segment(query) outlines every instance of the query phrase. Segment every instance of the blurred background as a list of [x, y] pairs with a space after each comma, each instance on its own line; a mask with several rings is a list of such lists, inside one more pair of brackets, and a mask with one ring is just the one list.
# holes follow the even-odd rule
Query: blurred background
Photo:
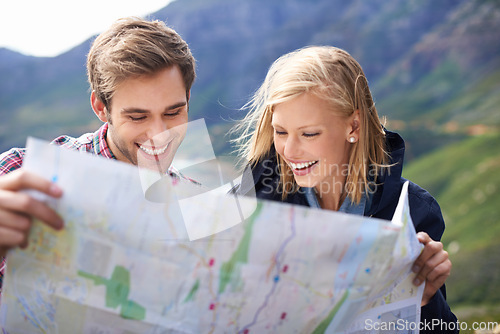
[[[270, 64], [282, 54], [307, 45], [332, 45], [345, 49], [355, 57], [363, 67], [371, 86], [379, 114], [387, 117], [386, 128], [399, 132], [407, 142], [404, 176], [426, 188], [440, 202], [447, 226], [443, 241], [453, 263], [453, 271], [447, 282], [449, 304], [462, 321], [500, 321], [500, 243], [495, 241], [500, 234], [500, 35], [500, 0], [369, 0], [363, 1], [323, 0], [178, 0], [170, 3], [165, 0], [165, 7], [147, 16], [164, 21], [180, 33], [189, 44], [196, 59], [198, 77], [192, 90], [189, 119], [205, 118], [217, 155], [226, 155], [232, 152], [226, 133], [243, 114], [240, 109], [262, 81]], [[93, 36], [84, 42], [68, 51], [52, 57], [29, 56], [0, 47], [0, 152], [15, 146], [24, 147], [28, 135], [50, 140], [62, 134], [77, 135], [96, 130], [101, 124], [91, 109], [85, 70], [85, 59]]]

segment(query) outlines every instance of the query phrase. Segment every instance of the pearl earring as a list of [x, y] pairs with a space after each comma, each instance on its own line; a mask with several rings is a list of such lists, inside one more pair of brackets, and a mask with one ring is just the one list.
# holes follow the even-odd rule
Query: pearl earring
[[350, 137], [349, 140], [350, 143], [354, 143], [356, 141], [355, 137]]

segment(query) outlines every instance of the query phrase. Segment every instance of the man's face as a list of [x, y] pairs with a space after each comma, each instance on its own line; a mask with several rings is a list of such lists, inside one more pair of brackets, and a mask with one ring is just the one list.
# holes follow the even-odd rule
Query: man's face
[[165, 173], [172, 161], [175, 153], [185, 134], [188, 118], [188, 100], [181, 72], [177, 66], [171, 66], [152, 75], [136, 77], [128, 79], [119, 84], [112, 98], [109, 112], [104, 107], [101, 113], [96, 112], [101, 120], [108, 121], [109, 125], [107, 136], [107, 143], [118, 160]]

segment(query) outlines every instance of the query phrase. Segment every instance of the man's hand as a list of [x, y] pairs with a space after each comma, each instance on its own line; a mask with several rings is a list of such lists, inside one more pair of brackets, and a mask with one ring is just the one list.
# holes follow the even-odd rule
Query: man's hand
[[26, 247], [28, 234], [32, 224], [32, 218], [36, 218], [44, 222], [55, 229], [61, 229], [63, 226], [63, 220], [55, 211], [45, 204], [35, 199], [26, 193], [19, 191], [21, 190], [32, 189], [37, 190], [53, 197], [58, 198], [62, 196], [62, 190], [56, 185], [41, 177], [26, 171], [20, 169], [11, 173], [0, 176], [0, 258], [6, 255], [8, 249], [16, 247]]
[[412, 269], [417, 275], [413, 282], [415, 285], [419, 286], [422, 282], [426, 281], [421, 306], [423, 306], [427, 304], [435, 294], [439, 288], [443, 285], [450, 274], [451, 270], [452, 264], [448, 257], [448, 253], [443, 248], [443, 244], [440, 242], [432, 240], [426, 232], [419, 232], [417, 235], [418, 240], [425, 246], [419, 257], [415, 261]]

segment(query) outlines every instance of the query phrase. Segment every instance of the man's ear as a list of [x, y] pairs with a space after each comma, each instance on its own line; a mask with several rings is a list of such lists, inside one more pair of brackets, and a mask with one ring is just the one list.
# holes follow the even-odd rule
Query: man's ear
[[96, 96], [95, 91], [92, 91], [90, 98], [92, 108], [97, 117], [103, 122], [108, 122], [107, 115], [108, 114], [105, 106], [103, 102]]

